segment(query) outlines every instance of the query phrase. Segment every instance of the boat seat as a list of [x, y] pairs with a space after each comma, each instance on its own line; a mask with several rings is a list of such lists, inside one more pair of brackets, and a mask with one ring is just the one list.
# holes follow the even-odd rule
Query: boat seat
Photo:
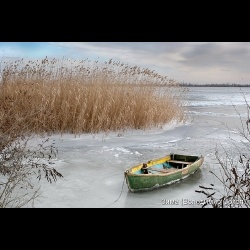
[[167, 162], [171, 163], [175, 163], [184, 164], [188, 164], [186, 165], [191, 164], [194, 162], [181, 161], [175, 160], [170, 160]]
[[164, 169], [150, 168], [151, 169], [147, 169], [152, 173], [157, 173], [155, 172], [165, 173], [169, 173], [177, 170], [174, 168]]

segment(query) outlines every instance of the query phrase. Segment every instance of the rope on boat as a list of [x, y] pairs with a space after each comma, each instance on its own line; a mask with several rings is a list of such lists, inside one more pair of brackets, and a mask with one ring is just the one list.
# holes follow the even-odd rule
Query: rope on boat
[[114, 202], [114, 203], [118, 201], [121, 196], [122, 193], [125, 180], [125, 175], [124, 178], [121, 191], [119, 196]]

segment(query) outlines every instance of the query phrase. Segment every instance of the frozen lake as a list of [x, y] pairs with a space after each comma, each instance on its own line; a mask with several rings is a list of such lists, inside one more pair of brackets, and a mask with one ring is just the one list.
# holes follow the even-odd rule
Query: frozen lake
[[[184, 124], [170, 124], [161, 129], [155, 129], [148, 131], [129, 131], [121, 133], [100, 134], [94, 135], [83, 134], [79, 136], [69, 135], [52, 135], [49, 140], [55, 140], [58, 151], [55, 167], [65, 177], [51, 184], [44, 180], [40, 181], [42, 194], [35, 202], [35, 207], [70, 208], [109, 208], [113, 207], [122, 208], [141, 208], [154, 207], [158, 208], [173, 207], [199, 207], [196, 202], [205, 198], [205, 196], [194, 191], [199, 189], [199, 185], [206, 185], [216, 182], [209, 171], [219, 171], [218, 164], [214, 155], [217, 147], [222, 146], [233, 152], [232, 140], [240, 145], [242, 139], [238, 134], [238, 130], [241, 126], [239, 116], [233, 106], [234, 104], [244, 120], [247, 116], [247, 111], [242, 92], [250, 103], [250, 88], [226, 87], [190, 87], [184, 98], [189, 102], [186, 104], [187, 120]], [[137, 193], [130, 193], [124, 180], [124, 171], [128, 168], [139, 163], [163, 156], [171, 152], [185, 154], [202, 155], [206, 158], [200, 170], [187, 178], [171, 185], [152, 191]], [[46, 137], [33, 139], [30, 143], [36, 145], [37, 141], [46, 139]], [[165, 204], [165, 200], [170, 201], [171, 204]]]

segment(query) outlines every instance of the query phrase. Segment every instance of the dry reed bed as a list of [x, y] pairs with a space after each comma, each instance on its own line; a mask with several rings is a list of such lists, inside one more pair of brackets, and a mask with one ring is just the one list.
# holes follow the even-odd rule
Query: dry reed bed
[[44, 133], [94, 133], [102, 131], [118, 131], [130, 129], [147, 129], [165, 124], [173, 120], [181, 121], [185, 120], [182, 102], [182, 95], [185, 89], [178, 86], [176, 82], [147, 69], [129, 65], [111, 60], [103, 63], [86, 61], [59, 60], [46, 58], [42, 60], [30, 61], [19, 60], [2, 65], [0, 91], [0, 131], [5, 134], [14, 123], [25, 132]]

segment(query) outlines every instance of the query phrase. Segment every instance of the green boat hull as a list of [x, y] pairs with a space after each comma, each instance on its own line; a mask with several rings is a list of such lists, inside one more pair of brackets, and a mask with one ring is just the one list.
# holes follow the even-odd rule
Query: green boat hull
[[201, 158], [193, 163], [186, 166], [185, 168], [176, 170], [175, 172], [166, 174], [135, 174], [130, 172], [132, 171], [125, 171], [125, 176], [128, 187], [131, 192], [145, 191], [152, 190], [157, 188], [162, 187], [187, 177], [191, 174], [192, 174], [198, 170], [202, 164], [204, 160], [202, 156]]

